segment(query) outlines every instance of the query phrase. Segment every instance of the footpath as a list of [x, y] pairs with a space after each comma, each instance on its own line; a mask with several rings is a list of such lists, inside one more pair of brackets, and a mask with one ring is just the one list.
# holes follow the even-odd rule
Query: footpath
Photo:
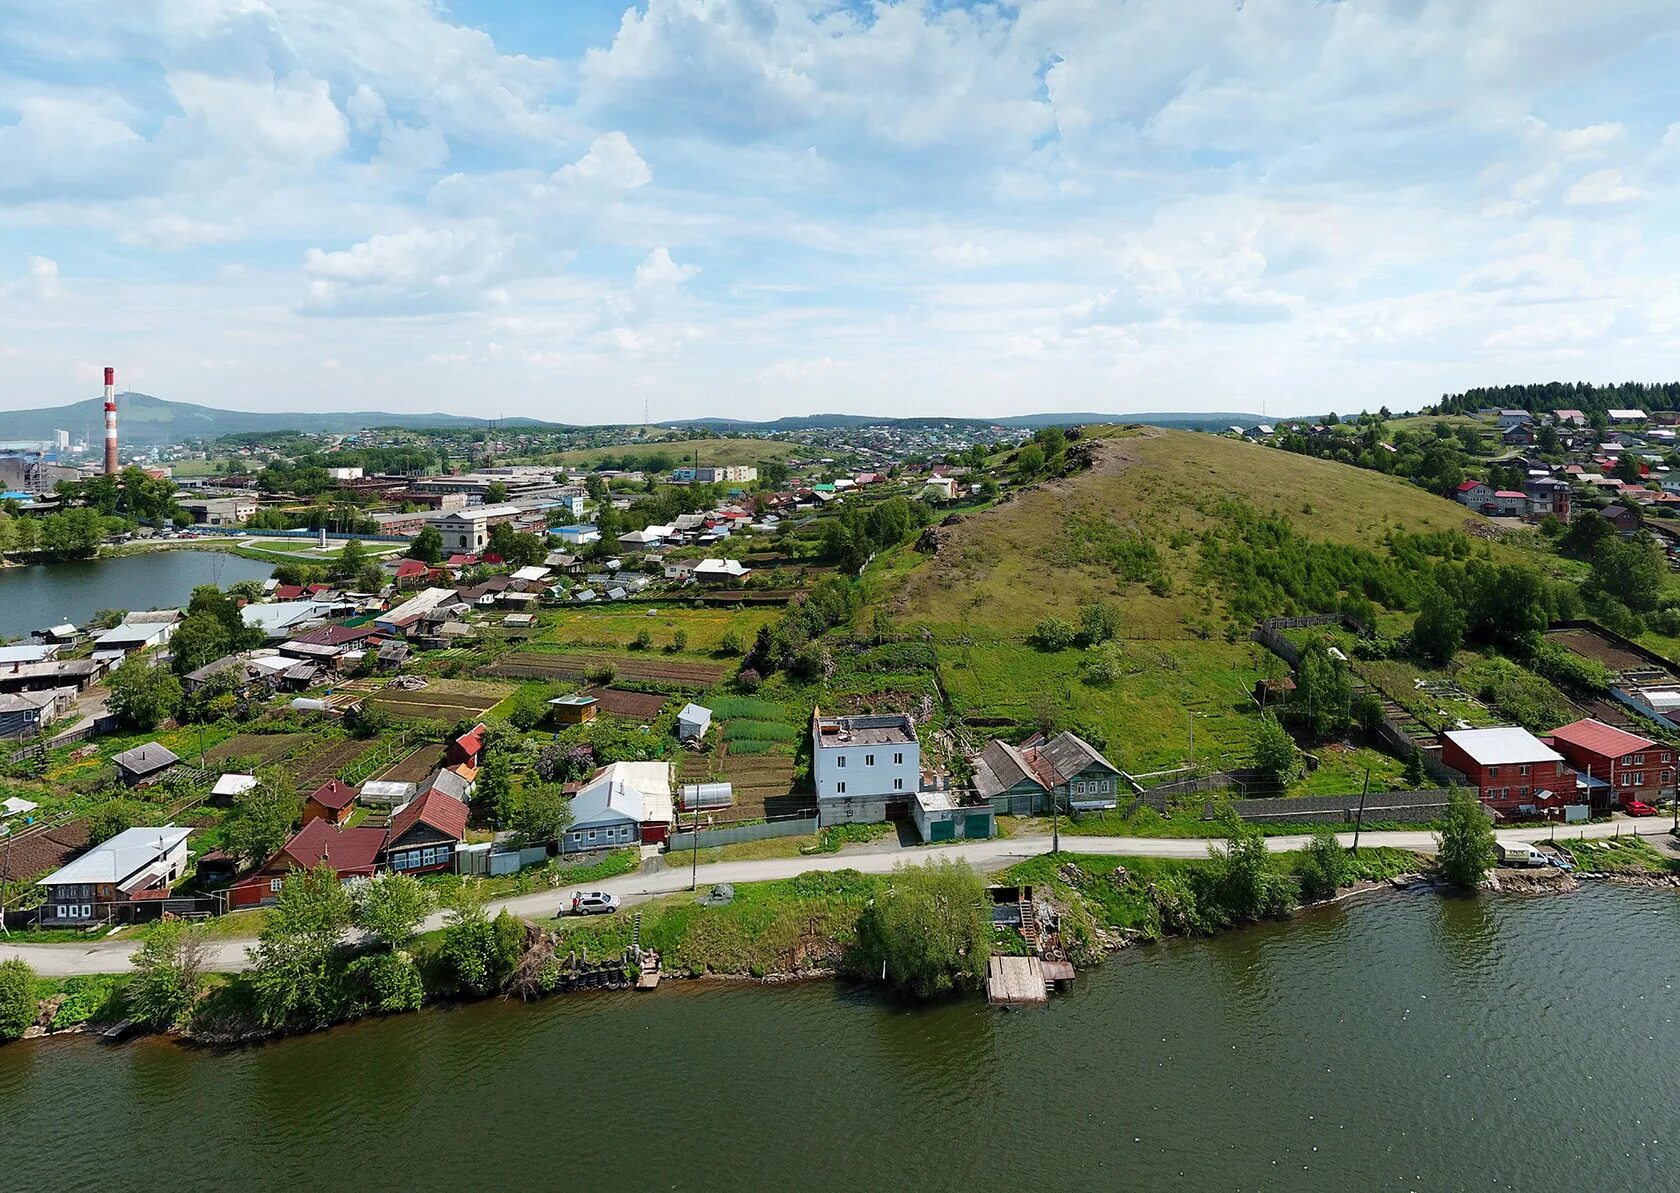
[[[888, 873], [898, 864], [937, 858], [962, 859], [985, 873], [1050, 852], [1050, 836], [1030, 836], [912, 848], [883, 845], [829, 855], [714, 863], [700, 866], [694, 878], [677, 853], [658, 867], [591, 883], [590, 889], [613, 893], [626, 905], [690, 889], [691, 881], [701, 890], [720, 883], [749, 883], [791, 878], [803, 873], [851, 869], [871, 874]], [[125, 972], [139, 940], [129, 937], [64, 944], [8, 944], [0, 937], [0, 960], [16, 957], [27, 961], [41, 976], [58, 977]], [[1086, 855], [1203, 858], [1223, 838], [1142, 838], [1062, 835], [1062, 852]], [[570, 895], [570, 887], [489, 901], [486, 908], [492, 917], [504, 909], [527, 918], [553, 918]], [[1568, 837], [1593, 839], [1624, 835], [1658, 836], [1668, 832], [1669, 820], [1658, 817], [1639, 821], [1625, 820], [1568, 827]], [[1361, 845], [1392, 847], [1425, 854], [1435, 852], [1436, 841], [1431, 830], [1364, 832]], [[248, 968], [252, 939], [225, 939], [210, 943], [208, 969], [234, 973]], [[1496, 837], [1503, 842], [1544, 841], [1555, 835], [1550, 827], [1499, 830]], [[1276, 853], [1303, 849], [1311, 838], [1305, 834], [1267, 838], [1268, 847]], [[426, 932], [443, 926], [443, 913], [434, 913], [421, 928]], [[1343, 833], [1340, 840], [1351, 846], [1353, 833]]]

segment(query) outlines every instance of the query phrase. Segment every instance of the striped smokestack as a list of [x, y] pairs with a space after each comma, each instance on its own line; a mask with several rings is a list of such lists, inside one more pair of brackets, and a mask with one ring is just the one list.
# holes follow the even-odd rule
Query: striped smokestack
[[115, 475], [119, 472], [117, 417], [114, 390], [114, 367], [104, 367], [104, 411], [105, 443], [104, 470], [106, 474]]

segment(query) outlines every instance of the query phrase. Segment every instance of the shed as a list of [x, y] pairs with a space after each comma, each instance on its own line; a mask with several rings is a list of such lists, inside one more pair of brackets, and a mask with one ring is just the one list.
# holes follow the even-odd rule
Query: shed
[[598, 701], [595, 697], [579, 694], [573, 694], [550, 699], [548, 703], [555, 721], [562, 724], [579, 724], [594, 720], [598, 711]]
[[698, 744], [704, 737], [711, 725], [712, 714], [710, 709], [694, 703], [688, 703], [679, 711], [677, 724], [679, 741], [686, 744]]
[[114, 760], [120, 779], [126, 786], [137, 787], [149, 785], [161, 779], [167, 771], [181, 761], [174, 753], [157, 742], [150, 742], [118, 754]]

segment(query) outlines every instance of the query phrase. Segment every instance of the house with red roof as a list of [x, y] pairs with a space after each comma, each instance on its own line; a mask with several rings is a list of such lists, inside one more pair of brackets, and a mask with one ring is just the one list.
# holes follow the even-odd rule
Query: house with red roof
[[468, 813], [467, 806], [443, 791], [433, 788], [398, 810], [393, 816], [384, 849], [384, 863], [390, 870], [416, 874], [453, 868], [455, 850], [464, 839]]
[[273, 902], [281, 892], [286, 876], [295, 870], [312, 870], [324, 862], [332, 866], [341, 882], [357, 877], [371, 877], [376, 871], [377, 858], [386, 840], [386, 830], [377, 828], [342, 829], [324, 818], [308, 822], [277, 852], [248, 876], [235, 883], [228, 891], [229, 909], [254, 907]]
[[471, 729], [449, 743], [446, 754], [445, 765], [451, 767], [466, 766], [475, 771], [480, 764], [487, 730], [483, 723], [478, 723]]
[[350, 817], [360, 793], [358, 788], [334, 778], [315, 790], [306, 798], [301, 818], [306, 825], [315, 820], [324, 820], [336, 826], [342, 826]]
[[1673, 792], [1676, 779], [1675, 748], [1586, 717], [1553, 730], [1546, 740], [1588, 780], [1596, 807], [1622, 806], [1635, 799], [1651, 804]]
[[1463, 773], [1488, 808], [1501, 815], [1535, 815], [1540, 807], [1542, 794], [1548, 792], [1574, 796], [1577, 781], [1559, 751], [1518, 726], [1447, 731], [1442, 737], [1441, 762]]

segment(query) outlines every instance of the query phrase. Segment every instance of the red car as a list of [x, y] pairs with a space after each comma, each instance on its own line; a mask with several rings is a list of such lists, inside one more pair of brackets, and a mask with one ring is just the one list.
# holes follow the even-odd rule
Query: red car
[[1626, 815], [1633, 817], [1649, 817], [1654, 816], [1658, 813], [1655, 808], [1648, 804], [1638, 800], [1630, 800], [1623, 806], [1623, 810]]

